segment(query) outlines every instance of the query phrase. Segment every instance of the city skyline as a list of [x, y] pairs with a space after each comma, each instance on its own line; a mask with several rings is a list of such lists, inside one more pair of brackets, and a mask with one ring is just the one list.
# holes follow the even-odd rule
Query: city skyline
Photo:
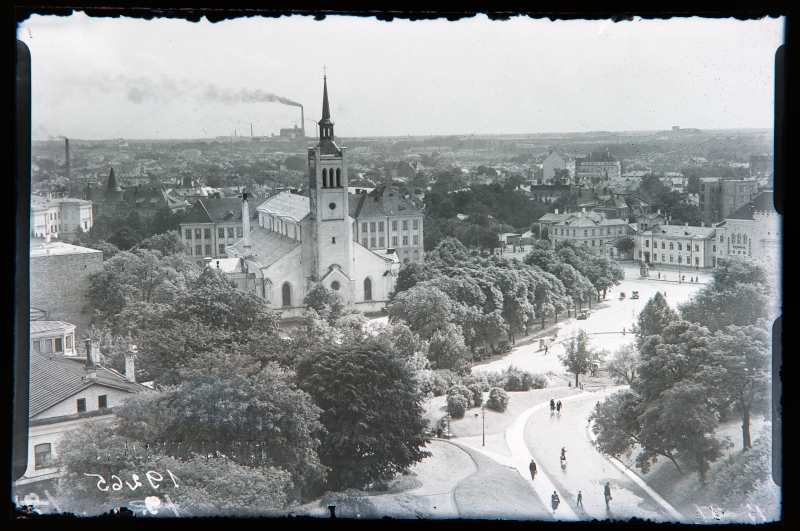
[[344, 137], [531, 134], [603, 131], [651, 131], [680, 127], [706, 129], [771, 129], [774, 118], [774, 54], [783, 37], [783, 18], [753, 21], [690, 19], [611, 21], [549, 21], [519, 17], [506, 21], [492, 21], [483, 15], [459, 21], [383, 21], [351, 17], [329, 17], [320, 22], [309, 17], [253, 18], [211, 23], [176, 20], [94, 19], [78, 12], [70, 17], [34, 16], [19, 25], [18, 37], [32, 50], [33, 140], [64, 137], [86, 139], [192, 139], [251, 134], [268, 136], [301, 123], [299, 105], [304, 105], [306, 134], [312, 137], [320, 113], [323, 66], [328, 76], [332, 118], [338, 123], [337, 134]]

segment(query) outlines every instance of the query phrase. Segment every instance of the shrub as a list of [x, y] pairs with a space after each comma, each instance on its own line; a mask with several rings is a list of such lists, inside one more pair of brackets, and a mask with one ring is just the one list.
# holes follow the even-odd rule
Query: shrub
[[320, 507], [327, 507], [331, 504], [336, 504], [336, 516], [340, 518], [355, 519], [373, 519], [380, 518], [380, 513], [367, 495], [357, 490], [349, 489], [344, 492], [327, 492], [321, 499], [319, 503]]
[[451, 417], [455, 419], [463, 418], [469, 403], [461, 394], [454, 394], [447, 397], [447, 410]]
[[507, 393], [502, 389], [497, 387], [493, 387], [489, 393], [489, 397], [487, 401], [487, 407], [496, 411], [501, 412], [506, 411], [509, 399]]
[[473, 401], [473, 393], [465, 385], [458, 384], [449, 388], [447, 392], [447, 396], [458, 395], [464, 398], [466, 403], [467, 410], [472, 407]]
[[467, 385], [468, 387], [473, 384], [478, 385], [483, 392], [487, 392], [491, 389], [492, 385], [488, 381], [486, 373], [481, 372], [479, 373], [472, 373], [469, 377], [464, 379], [464, 385]]
[[475, 407], [480, 407], [483, 402], [483, 388], [477, 383], [473, 383], [467, 386], [472, 395], [472, 402]]
[[419, 387], [422, 394], [431, 394], [434, 396], [443, 396], [451, 386], [461, 383], [461, 378], [454, 372], [447, 370], [433, 370], [431, 371], [426, 371], [418, 376]]
[[490, 387], [490, 389], [494, 387], [498, 387], [503, 388], [505, 384], [505, 381], [503, 373], [497, 372], [490, 372], [486, 374], [487, 382]]
[[547, 387], [547, 380], [545, 376], [541, 374], [534, 374], [526, 373], [531, 375], [531, 384], [530, 389], [543, 389]]

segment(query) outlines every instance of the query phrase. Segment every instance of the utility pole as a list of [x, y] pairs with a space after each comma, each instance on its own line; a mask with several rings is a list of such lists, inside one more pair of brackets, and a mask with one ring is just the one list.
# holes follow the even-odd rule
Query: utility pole
[[482, 446], [485, 446], [485, 407], [486, 406], [482, 407]]

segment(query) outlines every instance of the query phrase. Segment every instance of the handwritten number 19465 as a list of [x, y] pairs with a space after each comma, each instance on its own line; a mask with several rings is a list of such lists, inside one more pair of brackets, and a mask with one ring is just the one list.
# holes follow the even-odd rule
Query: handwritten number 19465
[[[161, 474], [156, 471], [151, 470], [146, 473], [148, 481], [153, 489], [158, 489], [164, 478]], [[101, 491], [109, 491], [109, 486], [102, 487], [107, 484], [105, 478], [99, 474], [95, 474], [83, 473], [87, 476], [99, 478], [96, 486]], [[144, 484], [138, 480], [141, 478], [136, 474], [132, 474], [133, 484], [126, 482], [124, 483], [133, 491]], [[123, 485], [123, 481], [116, 475], [112, 475], [111, 479], [117, 481], [111, 485], [111, 490], [118, 491], [122, 489]], [[175, 487], [179, 487], [177, 479], [168, 468], [167, 471]]]

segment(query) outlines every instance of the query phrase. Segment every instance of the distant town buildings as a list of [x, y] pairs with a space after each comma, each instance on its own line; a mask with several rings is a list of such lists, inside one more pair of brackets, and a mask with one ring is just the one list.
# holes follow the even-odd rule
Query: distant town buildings
[[350, 216], [353, 220], [353, 237], [364, 247], [389, 253], [394, 252], [403, 263], [423, 261], [423, 216], [412, 200], [404, 197], [395, 189], [384, 185], [369, 193], [358, 194], [350, 196], [349, 201]]
[[39, 238], [50, 236], [70, 241], [80, 232], [89, 232], [93, 225], [93, 209], [91, 201], [67, 198], [49, 198], [33, 195], [31, 201], [31, 236]]
[[624, 219], [607, 219], [604, 214], [597, 213], [577, 212], [557, 219], [548, 229], [549, 238], [554, 248], [560, 241], [570, 241], [590, 247], [605, 254], [614, 259], [622, 259], [631, 257], [621, 255], [615, 245], [616, 241], [635, 231]]
[[707, 224], [717, 223], [723, 220], [730, 214], [753, 199], [758, 192], [758, 182], [754, 180], [741, 180], [714, 178], [701, 178], [699, 197], [699, 207]]
[[566, 170], [566, 161], [559, 153], [552, 151], [544, 160], [542, 163], [542, 179], [544, 184], [552, 184], [557, 170]]
[[718, 233], [724, 232], [714, 227], [691, 227], [686, 224], [682, 226], [670, 225], [660, 225], [644, 231], [634, 236], [634, 258], [652, 265], [664, 265], [690, 267], [699, 269], [716, 267], [720, 244], [717, 240]]
[[[187, 255], [194, 257], [198, 263], [202, 264], [204, 258], [227, 258], [226, 248], [232, 245], [243, 238], [242, 199], [235, 197], [229, 198], [210, 198], [198, 200], [187, 214], [180, 226], [180, 231], [186, 244]], [[249, 206], [248, 211], [252, 213], [250, 221], [255, 225], [258, 219], [258, 214], [251, 200], [248, 200]]]
[[773, 159], [772, 155], [749, 155], [749, 163], [750, 177], [757, 179], [771, 178], [773, 173]]
[[621, 162], [614, 157], [610, 155], [610, 151], [604, 152], [592, 152], [588, 157], [576, 159], [576, 178], [591, 178], [593, 177], [607, 179], [613, 179], [621, 176]]
[[773, 192], [769, 191], [757, 195], [752, 200], [729, 215], [718, 227], [724, 230], [725, 244], [720, 250], [721, 254], [728, 256], [748, 256], [780, 263], [781, 255], [780, 251], [781, 247], [780, 233], [781, 229], [781, 220], [774, 208], [773, 201]]

